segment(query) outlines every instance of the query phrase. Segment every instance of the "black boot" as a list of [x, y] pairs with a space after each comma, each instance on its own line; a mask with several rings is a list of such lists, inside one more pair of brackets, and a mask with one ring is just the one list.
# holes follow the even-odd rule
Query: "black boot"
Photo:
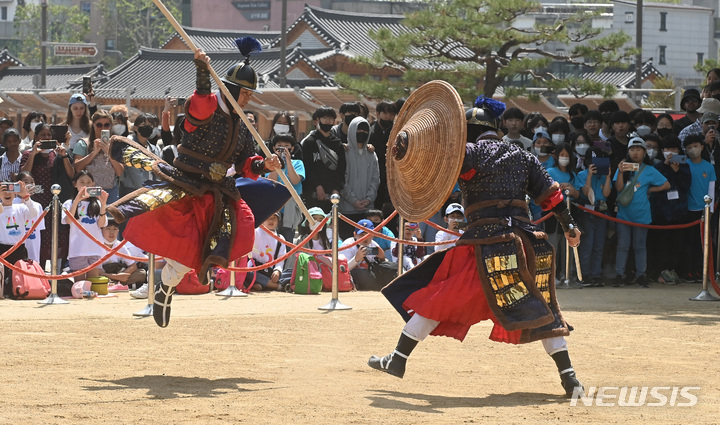
[[154, 298], [153, 315], [156, 324], [161, 327], [167, 327], [170, 319], [172, 296], [175, 292], [175, 287], [170, 287], [161, 283], [155, 292]]
[[396, 348], [393, 352], [382, 358], [375, 356], [370, 357], [367, 364], [372, 368], [386, 372], [396, 377], [403, 378], [405, 371], [407, 359], [417, 344], [418, 342], [403, 331], [400, 337]]
[[583, 386], [577, 378], [570, 361], [568, 352], [566, 349], [553, 354], [552, 357], [556, 364], [560, 373], [561, 383], [567, 397], [571, 397], [576, 389], [578, 387], [580, 391], [584, 391]]

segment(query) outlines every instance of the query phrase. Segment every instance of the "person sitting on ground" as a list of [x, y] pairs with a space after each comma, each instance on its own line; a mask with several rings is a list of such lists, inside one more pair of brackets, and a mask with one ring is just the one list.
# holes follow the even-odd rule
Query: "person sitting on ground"
[[[366, 212], [365, 218], [371, 221], [375, 227], [375, 231], [384, 235], [391, 238], [395, 238], [395, 234], [389, 229], [385, 226], [379, 229], [377, 227], [384, 219], [382, 211], [375, 209], [371, 209]], [[374, 237], [373, 240], [380, 246], [382, 250], [386, 251], [391, 248], [391, 243], [389, 240], [379, 237]]]
[[[408, 244], [403, 246], [403, 270], [408, 271], [424, 260], [426, 254], [424, 246], [419, 246]], [[414, 242], [423, 242], [418, 223], [410, 222], [406, 222], [404, 226], [403, 240]], [[396, 263], [398, 262], [398, 243], [393, 241], [392, 243], [391, 254], [392, 261]]]
[[[251, 255], [255, 267], [270, 262], [285, 255], [286, 251], [285, 245], [266, 232], [262, 227], [255, 228], [255, 237], [253, 249]], [[250, 281], [254, 278], [255, 283], [252, 288], [253, 291], [274, 290], [282, 290], [281, 286], [279, 282], [283, 269], [284, 261], [282, 261], [271, 267], [253, 272], [249, 272], [246, 278], [246, 282]], [[263, 222], [263, 226], [283, 240], [286, 240], [283, 236], [278, 234], [277, 230], [280, 218], [280, 213], [275, 213]]]
[[[343, 242], [342, 247], [351, 246], [342, 252], [350, 259], [348, 267], [351, 271], [356, 268], [367, 271], [369, 268], [369, 263], [376, 260], [385, 261], [385, 254], [378, 244], [371, 239], [373, 238], [368, 238], [357, 244], [350, 246], [355, 242], [365, 236], [365, 231], [357, 228], [352, 237]], [[362, 219], [357, 223], [361, 226], [374, 231], [374, 225], [370, 220]]]
[[[464, 229], [466, 225], [466, 219], [464, 213], [464, 208], [459, 203], [452, 203], [446, 208], [445, 213], [444, 220], [447, 224], [448, 230], [453, 232], [464, 233]], [[454, 239], [455, 240], [459, 237], [457, 236], [445, 231], [438, 231], [435, 236], [435, 242], [453, 241], [450, 243], [435, 246], [435, 252], [452, 247], [455, 245]]]
[[[99, 275], [108, 277], [110, 281], [125, 286], [124, 290], [128, 289], [127, 285], [143, 281], [146, 277], [146, 271], [138, 268], [137, 262], [121, 257], [117, 255], [113, 255], [102, 264]], [[121, 242], [118, 238], [120, 227], [113, 219], [109, 219], [105, 227], [101, 229], [104, 245], [111, 249], [115, 249]], [[126, 246], [122, 246], [118, 252], [128, 256], [132, 256], [131, 252]], [[116, 290], [121, 289], [116, 286]]]
[[[23, 225], [26, 221], [34, 219], [39, 213], [35, 205], [31, 200], [24, 182], [21, 181], [14, 184], [4, 184], [0, 185], [0, 224], [0, 252], [6, 252], [22, 239], [25, 233]], [[3, 279], [4, 285], [0, 285], [5, 289], [0, 294], [7, 297], [12, 295], [12, 271], [5, 265], [3, 275], [0, 279]], [[23, 243], [16, 250], [8, 255], [5, 260], [13, 265], [16, 261], [28, 258], [28, 251]], [[17, 195], [22, 199], [22, 204], [15, 204], [14, 200]]]

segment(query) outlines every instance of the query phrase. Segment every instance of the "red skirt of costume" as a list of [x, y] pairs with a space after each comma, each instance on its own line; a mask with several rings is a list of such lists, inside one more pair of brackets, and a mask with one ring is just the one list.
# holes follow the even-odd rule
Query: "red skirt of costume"
[[[172, 259], [196, 270], [201, 270], [203, 263], [202, 252], [209, 233], [215, 210], [215, 202], [212, 193], [207, 193], [202, 196], [187, 196], [130, 219], [122, 235], [142, 250]], [[235, 235], [229, 260], [233, 261], [250, 252], [253, 248], [255, 221], [252, 211], [243, 200], [237, 200], [235, 206], [236, 218]]]
[[501, 326], [489, 306], [478, 275], [474, 245], [462, 245], [451, 248], [444, 253], [444, 257], [428, 285], [413, 292], [402, 304], [403, 309], [411, 314], [417, 313], [426, 318], [441, 322], [430, 335], [448, 336], [462, 341], [471, 326], [485, 320], [492, 320], [494, 325], [489, 338], [494, 341], [519, 344], [522, 330], [508, 331]]

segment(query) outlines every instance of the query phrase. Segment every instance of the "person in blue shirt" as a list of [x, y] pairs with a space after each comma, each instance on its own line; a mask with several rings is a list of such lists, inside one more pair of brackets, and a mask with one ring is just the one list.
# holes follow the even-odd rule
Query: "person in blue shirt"
[[[602, 268], [602, 262], [608, 222], [605, 218], [597, 216], [587, 212], [582, 212], [578, 217], [578, 223], [583, 233], [583, 239], [580, 244], [579, 249], [580, 262], [585, 285], [589, 287], [603, 287], [605, 283], [601, 282]], [[607, 215], [608, 209], [606, 201], [612, 190], [610, 174], [613, 172], [609, 166], [603, 169], [593, 164], [593, 158], [610, 158], [603, 150], [597, 147], [591, 147], [585, 155], [585, 170], [579, 172], [575, 180], [575, 187], [580, 193], [579, 201], [587, 208]]]
[[[271, 149], [283, 162], [282, 170], [290, 181], [298, 195], [302, 194], [302, 183], [305, 179], [305, 169], [304, 162], [299, 159], [292, 159], [293, 152], [301, 147], [293, 135], [289, 133], [281, 133], [275, 135], [271, 141]], [[281, 211], [282, 217], [282, 222], [278, 229], [278, 233], [282, 235], [286, 240], [290, 241], [294, 240], [296, 231], [299, 225], [303, 220], [302, 214], [294, 200], [290, 199], [285, 205]], [[279, 177], [276, 170], [266, 175], [269, 179], [279, 181]], [[289, 162], [292, 166], [290, 167], [286, 166]]]
[[[372, 222], [375, 227], [385, 219], [381, 210], [373, 209], [369, 209], [365, 214], [365, 218]], [[372, 241], [376, 242], [385, 252], [391, 248], [391, 241], [378, 237], [374, 237]], [[380, 229], [375, 228], [375, 231], [379, 232], [388, 237], [395, 238], [394, 233], [386, 227], [384, 226]]]
[[[687, 198], [689, 220], [693, 221], [702, 217], [705, 206], [704, 198], [707, 194], [712, 198], [711, 209], [714, 202], [716, 173], [713, 165], [702, 158], [702, 152], [706, 146], [701, 135], [690, 135], [685, 140], [685, 149], [688, 159], [687, 163], [690, 169], [691, 177], [690, 187]], [[698, 280], [702, 275], [702, 243], [698, 229], [694, 226], [686, 230], [688, 249], [685, 250], [686, 256], [686, 263], [689, 273], [684, 275], [685, 279]]]
[[533, 152], [543, 166], [546, 170], [555, 165], [555, 159], [550, 154], [553, 150], [553, 145], [549, 134], [545, 131], [539, 131], [534, 134], [533, 141]]
[[[670, 184], [664, 176], [652, 166], [646, 152], [645, 140], [635, 134], [628, 143], [628, 153], [626, 159], [620, 162], [614, 176], [615, 187], [618, 192], [618, 209], [617, 218], [628, 222], [642, 224], [650, 224], [652, 220], [650, 204], [647, 194], [670, 189]], [[617, 223], [618, 245], [616, 255], [616, 276], [613, 286], [620, 287], [625, 285], [625, 268], [631, 240], [635, 257], [636, 274], [634, 279], [630, 281], [646, 288], [649, 284], [649, 279], [646, 274], [647, 262], [647, 249], [646, 245], [648, 229], [643, 227], [633, 226], [622, 223]], [[631, 189], [634, 194], [629, 204], [625, 206], [621, 205], [619, 201], [621, 191], [632, 182], [633, 177], [637, 179]]]
[[[566, 202], [566, 197], [565, 192], [569, 190], [569, 197], [576, 200], [580, 192], [573, 186], [576, 178], [576, 159], [572, 147], [567, 143], [562, 142], [556, 145], [552, 155], [555, 165], [547, 169], [548, 173], [553, 180], [559, 183], [564, 202]], [[545, 231], [548, 235], [548, 242], [555, 247], [556, 255], [556, 265], [558, 272], [556, 275], [558, 280], [569, 279], [565, 274], [566, 245], [564, 241], [564, 234], [556, 219], [552, 218], [545, 222]], [[571, 276], [574, 269], [574, 262], [571, 260]]]

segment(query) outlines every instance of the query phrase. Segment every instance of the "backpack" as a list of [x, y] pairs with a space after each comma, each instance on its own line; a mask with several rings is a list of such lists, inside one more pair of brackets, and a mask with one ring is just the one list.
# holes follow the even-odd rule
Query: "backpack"
[[291, 284], [296, 294], [317, 294], [321, 291], [323, 284], [322, 272], [320, 270], [320, 265], [314, 257], [305, 253], [299, 253], [292, 273]]
[[[12, 275], [12, 291], [14, 299], [41, 300], [47, 298], [51, 291], [50, 282], [46, 279], [29, 276], [20, 272], [14, 272]], [[14, 265], [25, 272], [29, 272], [37, 274], [46, 274], [38, 263], [29, 259], [27, 260], [18, 260]]]
[[195, 270], [193, 269], [187, 272], [179, 284], [177, 285], [176, 290], [178, 294], [191, 295], [203, 294], [209, 292], [210, 286], [201, 284]]
[[[235, 272], [235, 286], [239, 289], [248, 294], [255, 282], [255, 276], [254, 272]], [[230, 285], [230, 271], [222, 268], [219, 268], [216, 274], [215, 284], [215, 288], [220, 291], [227, 289]], [[244, 267], [251, 266], [252, 263], [250, 263]]]
[[[338, 292], [348, 292], [356, 289], [349, 271], [348, 262], [346, 258], [338, 258]], [[326, 264], [322, 263], [320, 264], [323, 284], [322, 285], [322, 290], [328, 292], [332, 291], [332, 268]]]

